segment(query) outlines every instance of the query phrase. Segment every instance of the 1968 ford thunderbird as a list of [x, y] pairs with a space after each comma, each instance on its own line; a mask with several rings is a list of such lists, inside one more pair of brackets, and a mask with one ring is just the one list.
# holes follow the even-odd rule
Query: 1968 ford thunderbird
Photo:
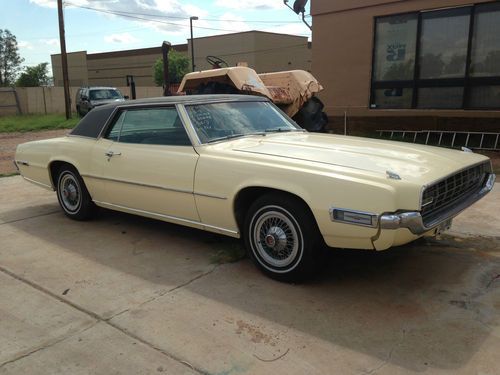
[[56, 192], [62, 210], [71, 219], [82, 220], [90, 218], [96, 206], [127, 212], [244, 239], [249, 255], [264, 273], [279, 280], [297, 280], [311, 275], [326, 247], [381, 250], [412, 241], [424, 235], [431, 235], [449, 227], [452, 218], [489, 192], [496, 181], [488, 158], [469, 152], [387, 141], [325, 134], [312, 134], [303, 130], [265, 98], [249, 96], [208, 95], [161, 98], [116, 103], [93, 109], [66, 137], [25, 143], [18, 146], [14, 161], [25, 179]]

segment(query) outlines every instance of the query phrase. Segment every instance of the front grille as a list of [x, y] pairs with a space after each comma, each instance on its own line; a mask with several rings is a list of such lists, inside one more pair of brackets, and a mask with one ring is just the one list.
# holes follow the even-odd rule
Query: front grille
[[424, 225], [426, 225], [442, 215], [456, 204], [478, 191], [484, 183], [489, 166], [488, 162], [468, 168], [459, 172], [426, 188], [422, 197], [422, 208], [421, 212]]

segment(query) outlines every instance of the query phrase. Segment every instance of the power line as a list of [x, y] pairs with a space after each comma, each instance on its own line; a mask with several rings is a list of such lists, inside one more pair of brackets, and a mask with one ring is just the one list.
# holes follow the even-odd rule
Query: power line
[[[162, 15], [154, 14], [143, 13], [131, 12], [116, 10], [108, 10], [100, 8], [95, 8], [84, 6], [77, 5], [70, 2], [65, 3], [74, 7], [84, 9], [96, 11], [111, 12], [116, 15], [127, 15], [140, 16], [160, 18], [167, 18], [185, 20], [189, 20], [189, 17], [185, 16]], [[255, 20], [240, 20], [222, 19], [204, 18], [200, 17], [200, 20], [211, 21], [234, 22], [259, 23], [267, 23], [275, 25], [278, 24], [299, 24], [303, 22], [299, 21], [277, 21]]]
[[[86, 9], [98, 12], [115, 15], [127, 18], [135, 19], [163, 24], [169, 25], [173, 25], [179, 27], [189, 27], [189, 25], [185, 25], [180, 23], [170, 22], [145, 18], [126, 14], [122, 14], [117, 12], [100, 9], [80, 6], [77, 7], [81, 8]], [[213, 28], [198, 26], [194, 26], [199, 29], [204, 29], [220, 31], [237, 32], [241, 30], [236, 30]]]

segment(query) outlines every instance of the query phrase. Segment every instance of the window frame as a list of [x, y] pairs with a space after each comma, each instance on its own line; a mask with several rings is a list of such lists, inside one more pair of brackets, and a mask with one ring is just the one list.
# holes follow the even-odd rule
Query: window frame
[[[186, 126], [185, 122], [177, 104], [161, 104], [161, 105], [123, 106], [116, 107], [107, 123], [104, 127], [99, 138], [105, 139], [112, 142], [124, 144], [160, 147], [193, 147], [193, 141]], [[120, 126], [120, 131], [117, 140], [110, 140], [108, 137], [114, 126], [120, 119], [122, 113], [130, 111], [149, 110], [150, 109], [171, 109], [175, 110], [188, 140], [189, 140], [189, 144], [184, 145], [164, 144], [137, 143], [127, 142], [122, 142], [120, 141], [123, 124], [123, 120]]]
[[[475, 107], [470, 105], [471, 101], [471, 92], [473, 88], [484, 86], [500, 86], [500, 76], [476, 77], [471, 77], [470, 72], [474, 32], [477, 8], [499, 3], [498, 1], [491, 1], [482, 3], [441, 9], [417, 11], [400, 13], [378, 16], [374, 17], [373, 27], [371, 77], [370, 81], [369, 110], [438, 110], [450, 111], [459, 110], [479, 110], [496, 111], [500, 110], [500, 105], [494, 108], [490, 107]], [[465, 67], [465, 72], [463, 77], [450, 78], [441, 78], [425, 79], [419, 78], [420, 74], [420, 70], [422, 26], [422, 15], [434, 12], [440, 12], [444, 13], [449, 12], [453, 14], [461, 9], [469, 15], [469, 25]], [[377, 47], [377, 24], [378, 20], [383, 18], [403, 16], [405, 15], [417, 15], [416, 45], [415, 50], [414, 73], [413, 79], [409, 80], [394, 80], [380, 81], [375, 80], [375, 63]], [[418, 96], [420, 88], [434, 88], [442, 88], [463, 87], [463, 92], [461, 105], [454, 108], [442, 108], [438, 107], [424, 108], [419, 107]], [[412, 97], [411, 106], [406, 108], [398, 108], [378, 107], [375, 101], [375, 91], [381, 89], [400, 89], [412, 89]]]

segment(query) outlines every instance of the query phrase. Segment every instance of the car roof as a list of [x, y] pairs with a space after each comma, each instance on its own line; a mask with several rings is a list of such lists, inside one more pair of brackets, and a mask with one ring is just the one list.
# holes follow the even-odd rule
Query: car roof
[[225, 102], [256, 102], [269, 101], [266, 97], [247, 95], [221, 94], [213, 94], [209, 95], [183, 95], [163, 97], [149, 98], [144, 99], [115, 102], [97, 107], [88, 113], [73, 129], [69, 134], [97, 138], [108, 120], [116, 108], [123, 108], [146, 107], [151, 106], [181, 104], [187, 105], [194, 104], [207, 104]]
[[250, 95], [222, 94], [211, 94], [207, 95], [179, 95], [159, 97], [130, 100], [123, 102], [110, 103], [99, 108], [120, 107], [126, 107], [169, 104], [204, 104], [220, 102], [228, 102], [261, 101], [269, 101], [265, 97]]

